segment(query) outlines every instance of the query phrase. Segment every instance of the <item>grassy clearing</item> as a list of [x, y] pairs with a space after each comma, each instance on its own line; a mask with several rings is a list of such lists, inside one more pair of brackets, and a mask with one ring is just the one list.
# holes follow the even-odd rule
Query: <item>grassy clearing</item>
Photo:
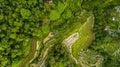
[[91, 17], [87, 18], [87, 20], [82, 26], [79, 31], [79, 33], [80, 35], [78, 40], [73, 44], [72, 49], [73, 56], [78, 59], [78, 54], [82, 49], [86, 49], [90, 44], [94, 38], [94, 34], [92, 32], [92, 26], [94, 22], [94, 17], [93, 16], [89, 16]]

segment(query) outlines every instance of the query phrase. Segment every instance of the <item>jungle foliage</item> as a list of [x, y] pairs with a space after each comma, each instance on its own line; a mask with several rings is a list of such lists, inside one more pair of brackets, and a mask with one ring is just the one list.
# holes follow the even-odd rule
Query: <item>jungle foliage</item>
[[[53, 2], [52, 3], [48, 3], [47, 0], [0, 0], [0, 67], [9, 67], [14, 66], [12, 67], [17, 67], [21, 61], [23, 59], [28, 55], [30, 47], [29, 42], [31, 38], [41, 39], [41, 42], [47, 36], [50, 31], [54, 32], [64, 30], [65, 27], [69, 28], [69, 25], [75, 22], [73, 21], [76, 20], [82, 20], [75, 17], [79, 15], [81, 15], [80, 14], [82, 10], [86, 10], [88, 12], [93, 14], [95, 18], [94, 21], [94, 28], [95, 38], [94, 42], [87, 48], [93, 51], [98, 54], [103, 55], [101, 56], [105, 59], [104, 60], [102, 63], [102, 67], [119, 67], [120, 65], [120, 57], [119, 52], [120, 54], [120, 48], [119, 37], [117, 38], [113, 38], [107, 34], [107, 33], [104, 29], [106, 25], [110, 25], [113, 29], [114, 30], [116, 30], [116, 26], [117, 24], [111, 21], [113, 20], [109, 19], [113, 16], [112, 15], [111, 13], [114, 13], [114, 9], [113, 8], [120, 5], [120, 4], [119, 0], [53, 0]], [[53, 48], [49, 54], [47, 59], [46, 66], [50, 66], [52, 67], [57, 66], [66, 67], [70, 65], [71, 67], [75, 67], [75, 65], [68, 56], [67, 51], [62, 47], [61, 47], [60, 43], [57, 43]], [[41, 45], [44, 49], [44, 44], [42, 44]], [[71, 20], [74, 22], [69, 22]], [[71, 19], [75, 18], [74, 19], [74, 20]]]

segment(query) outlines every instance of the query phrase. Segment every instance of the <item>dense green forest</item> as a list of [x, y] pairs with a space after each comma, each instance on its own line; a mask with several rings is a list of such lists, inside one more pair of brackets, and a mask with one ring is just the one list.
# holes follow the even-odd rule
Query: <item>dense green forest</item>
[[[119, 0], [0, 0], [0, 67], [120, 67], [120, 4]], [[78, 36], [78, 40], [76, 40], [73, 44], [72, 41], [74, 40], [70, 40], [70, 35], [75, 41], [75, 37]], [[76, 36], [72, 36], [75, 32]], [[70, 43], [70, 46], [66, 46], [66, 44], [69, 45]], [[67, 39], [68, 37], [68, 41], [67, 43]]]

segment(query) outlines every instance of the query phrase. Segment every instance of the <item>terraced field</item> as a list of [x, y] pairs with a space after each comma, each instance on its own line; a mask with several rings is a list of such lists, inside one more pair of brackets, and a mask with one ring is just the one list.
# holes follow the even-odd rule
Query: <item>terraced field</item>
[[[63, 42], [66, 46], [71, 54], [71, 58], [77, 63], [75, 64], [79, 64], [81, 62], [78, 62], [78, 56], [79, 58], [78, 54], [81, 50], [86, 49], [87, 49], [87, 48], [95, 38], [95, 37], [92, 31], [93, 30], [94, 20], [94, 16], [92, 15], [90, 15], [87, 19], [86, 23], [85, 21], [84, 24], [78, 27], [79, 29], [77, 33], [75, 33], [74, 33], [64, 40], [63, 41]], [[74, 35], [76, 34], [76, 36]]]
[[91, 17], [88, 17], [86, 22], [82, 25], [79, 31], [79, 39], [73, 44], [72, 49], [73, 54], [78, 60], [78, 53], [82, 50], [86, 49], [92, 42], [95, 38], [95, 36], [93, 32], [92, 33], [94, 21], [94, 16], [89, 16]]
[[0, 0], [0, 67], [120, 67], [120, 1], [118, 0]]
[[34, 39], [31, 39], [30, 44], [30, 49], [29, 53], [27, 57], [23, 59], [19, 66], [20, 67], [27, 67], [29, 63], [33, 61], [35, 58], [38, 52], [37, 51], [39, 47], [39, 44], [38, 44], [36, 39], [32, 38]]

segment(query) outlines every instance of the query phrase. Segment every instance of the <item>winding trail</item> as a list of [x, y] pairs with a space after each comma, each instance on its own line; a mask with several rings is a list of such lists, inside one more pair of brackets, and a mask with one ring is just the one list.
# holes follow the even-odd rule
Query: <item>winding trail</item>
[[39, 48], [39, 44], [37, 40], [33, 38], [32, 38], [30, 42], [30, 48], [28, 56], [24, 59], [23, 60], [20, 64], [19, 67], [27, 67], [29, 63], [31, 63], [36, 57], [38, 52], [37, 51]]
[[[46, 48], [42, 57], [42, 60], [39, 62], [38, 63], [37, 67], [44, 67], [44, 63], [47, 57], [47, 55], [50, 49], [53, 45], [49, 45], [48, 48]], [[53, 33], [51, 31], [48, 35], [43, 41], [44, 44], [49, 41], [52, 37], [53, 37], [55, 36], [51, 34]]]
[[[70, 53], [70, 58], [71, 56], [72, 60], [74, 60], [76, 64], [80, 64], [83, 66], [81, 67], [85, 67], [84, 64], [83, 64], [75, 58], [72, 54], [72, 47], [73, 43], [74, 43], [78, 40], [80, 35], [82, 34], [78, 33], [81, 31], [82, 31], [82, 30], [87, 23], [90, 23], [88, 22], [86, 23], [85, 23], [81, 26], [83, 27], [80, 27], [79, 32], [78, 32], [72, 34], [68, 37], [65, 39], [64, 39], [62, 43], [65, 44], [65, 45], [68, 49]], [[33, 38], [32, 38], [30, 42], [30, 50], [28, 56], [20, 63], [19, 67], [27, 67], [29, 63], [31, 63], [36, 57], [38, 53], [39, 48], [39, 44], [37, 40]], [[41, 67], [45, 66], [44, 65], [44, 63], [47, 57], [47, 55], [50, 49], [53, 45], [49, 45], [46, 49], [45, 47], [45, 50], [43, 54], [42, 58], [40, 62], [38, 62], [38, 66]], [[51, 39], [54, 35], [52, 35], [51, 31], [48, 35], [43, 41], [44, 44]], [[93, 24], [90, 24], [92, 25], [88, 25], [91, 27], [93, 27]]]
[[70, 49], [68, 49], [70, 53], [70, 58], [71, 56], [72, 60], [74, 60], [77, 65], [79, 63], [77, 59], [72, 55], [72, 48], [71, 48], [74, 42], [75, 43], [77, 39], [78, 41], [79, 35], [79, 33], [77, 32], [72, 34], [70, 36], [65, 39], [64, 39], [62, 43], [65, 44], [66, 47], [68, 48]]
[[[20, 64], [19, 67], [27, 67], [29, 63], [31, 63], [37, 56], [38, 52], [40, 45], [39, 47], [39, 42], [34, 38], [33, 37], [30, 41], [30, 48], [28, 56], [24, 59], [23, 60]], [[48, 48], [47, 47], [43, 55], [43, 56], [40, 66], [41, 67], [42, 67], [43, 64], [45, 60], [49, 50], [52, 46], [51, 44]], [[51, 37], [53, 37], [52, 33], [50, 32], [47, 37], [43, 40], [43, 43], [45, 43], [50, 40]]]
[[44, 65], [44, 63], [45, 61], [50, 48], [53, 46], [51, 44], [45, 51], [43, 55], [42, 60], [38, 63], [38, 67], [43, 67]]
[[[83, 36], [87, 38], [87, 36], [86, 35], [91, 33], [86, 32], [86, 30], [90, 30], [93, 29], [93, 26], [94, 26], [94, 16], [92, 15], [90, 17], [87, 18], [87, 21], [80, 27], [79, 31], [77, 33], [74, 33], [67, 37], [66, 39], [64, 39], [62, 43], [65, 44], [66, 47], [67, 47], [69, 52], [70, 52], [70, 56], [72, 60], [74, 60], [76, 64], [81, 64], [82, 65], [82, 67], [86, 67], [83, 63], [76, 59], [76, 58], [73, 56], [73, 54], [72, 54], [72, 45], [73, 45], [73, 43], [75, 43], [80, 38], [80, 36]], [[84, 34], [84, 35], [83, 34]], [[89, 35], [90, 36], [90, 35]], [[85, 38], [84, 38], [85, 39]], [[86, 40], [85, 41], [86, 41]]]

